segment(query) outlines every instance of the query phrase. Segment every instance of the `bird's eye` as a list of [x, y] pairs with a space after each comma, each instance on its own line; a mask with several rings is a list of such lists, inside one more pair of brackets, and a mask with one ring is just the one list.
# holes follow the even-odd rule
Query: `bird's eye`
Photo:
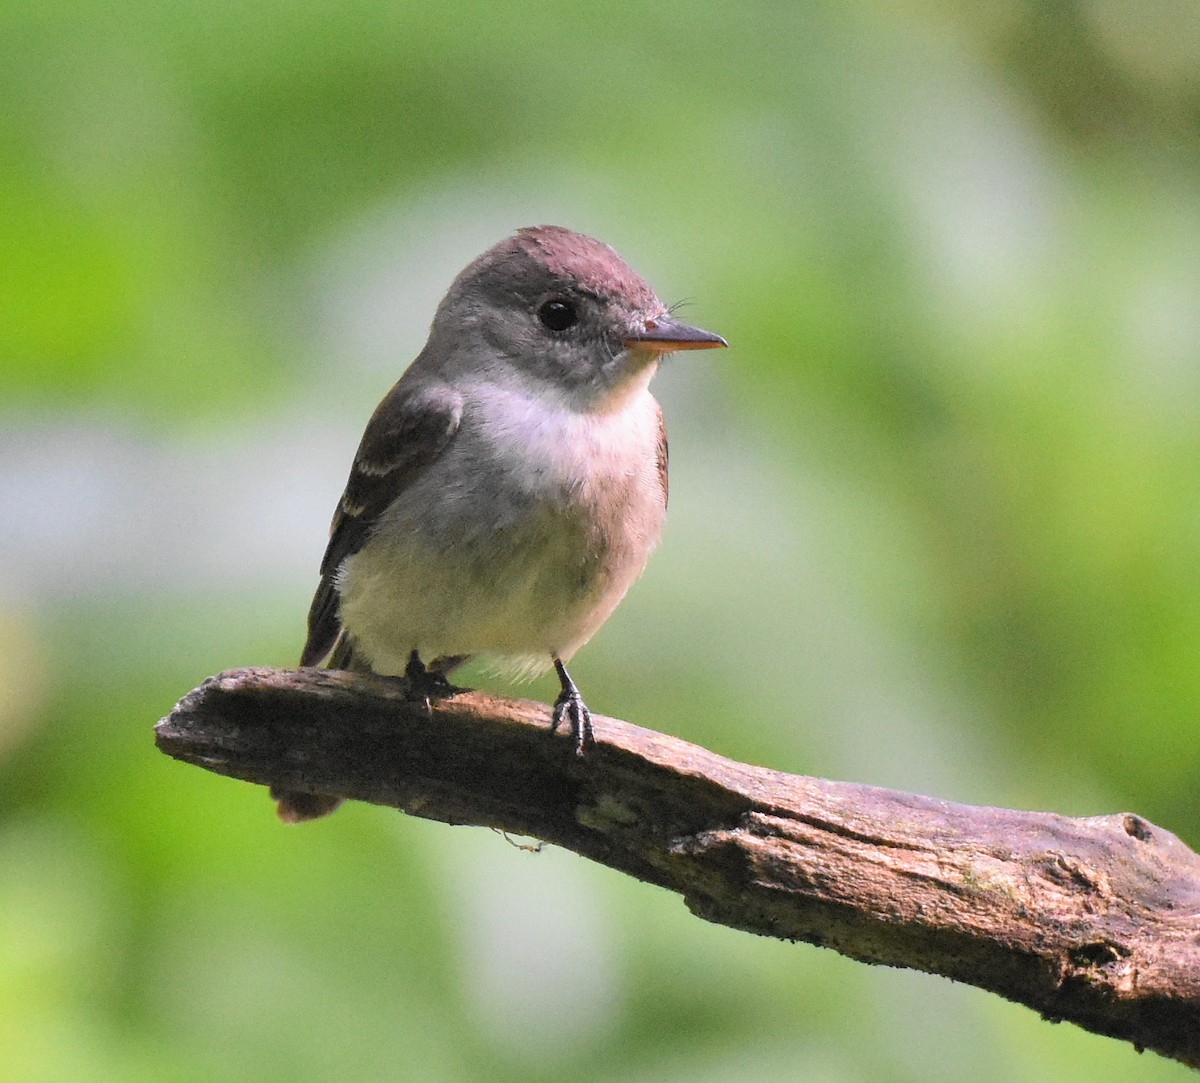
[[561, 332], [575, 324], [578, 320], [578, 316], [575, 306], [569, 301], [562, 298], [552, 298], [541, 305], [537, 313], [540, 322], [549, 330], [553, 332]]

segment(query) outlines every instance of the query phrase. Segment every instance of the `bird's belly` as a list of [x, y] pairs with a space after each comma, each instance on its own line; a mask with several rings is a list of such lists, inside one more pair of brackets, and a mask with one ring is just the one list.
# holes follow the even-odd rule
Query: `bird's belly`
[[567, 659], [601, 626], [642, 570], [661, 529], [663, 502], [637, 478], [608, 479], [605, 487], [539, 484], [536, 496], [530, 487], [481, 469], [472, 485], [449, 492], [432, 478], [429, 492], [414, 491], [364, 549], [345, 561], [341, 577], [341, 617], [357, 648], [379, 673], [401, 673], [414, 648], [426, 662], [442, 656], [485, 655], [501, 670], [532, 675], [549, 667], [554, 656]]

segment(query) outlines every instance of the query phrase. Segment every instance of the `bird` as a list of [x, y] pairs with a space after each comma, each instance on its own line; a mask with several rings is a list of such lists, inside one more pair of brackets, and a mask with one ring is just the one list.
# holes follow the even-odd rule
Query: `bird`
[[[550, 717], [552, 734], [565, 722], [579, 756], [595, 745], [593, 718], [565, 665], [606, 621], [643, 569], [662, 532], [668, 499], [668, 444], [662, 411], [648, 386], [663, 356], [676, 351], [726, 347], [725, 338], [681, 321], [611, 247], [560, 225], [521, 228], [474, 260], [458, 275], [437, 307], [426, 345], [379, 404], [366, 427], [331, 524], [300, 664], [405, 677], [416, 699], [446, 694], [453, 670], [479, 656], [498, 674], [522, 679], [555, 669], [561, 686]], [[337, 808], [340, 798], [273, 788], [284, 822], [312, 820]]]

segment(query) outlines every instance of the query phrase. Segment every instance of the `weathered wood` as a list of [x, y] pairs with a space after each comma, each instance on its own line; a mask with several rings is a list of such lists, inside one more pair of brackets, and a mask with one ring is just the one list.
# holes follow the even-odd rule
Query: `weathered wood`
[[1088, 818], [970, 806], [862, 785], [789, 775], [734, 762], [691, 744], [614, 719], [597, 718], [598, 748], [579, 758], [565, 735], [549, 736], [547, 707], [468, 691], [427, 704], [408, 700], [404, 681], [319, 670], [241, 669], [219, 674], [188, 694], [156, 729], [158, 747], [173, 757], [246, 781], [368, 801], [443, 822], [486, 825], [548, 841], [682, 895], [697, 916], [755, 933], [827, 946], [858, 960], [926, 970], [992, 991], [1042, 1013], [1200, 1067], [1200, 857], [1174, 836], [1131, 813]]

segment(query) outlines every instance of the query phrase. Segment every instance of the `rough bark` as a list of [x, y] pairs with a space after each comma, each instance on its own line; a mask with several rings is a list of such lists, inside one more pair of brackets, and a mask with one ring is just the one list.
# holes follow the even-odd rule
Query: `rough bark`
[[691, 910], [702, 918], [759, 934], [827, 946], [858, 960], [934, 972], [999, 994], [1043, 1013], [1200, 1068], [1200, 857], [1173, 835], [1130, 813], [1084, 818], [965, 805], [857, 784], [793, 776], [728, 760], [694, 745], [614, 719], [596, 718], [598, 748], [578, 758], [565, 735], [549, 736], [547, 707], [466, 691], [428, 704], [407, 699], [404, 681], [320, 670], [241, 669], [219, 674], [188, 694], [156, 729], [158, 747], [175, 758], [246, 781], [367, 801], [443, 822], [485, 825], [544, 840], [681, 894]]

